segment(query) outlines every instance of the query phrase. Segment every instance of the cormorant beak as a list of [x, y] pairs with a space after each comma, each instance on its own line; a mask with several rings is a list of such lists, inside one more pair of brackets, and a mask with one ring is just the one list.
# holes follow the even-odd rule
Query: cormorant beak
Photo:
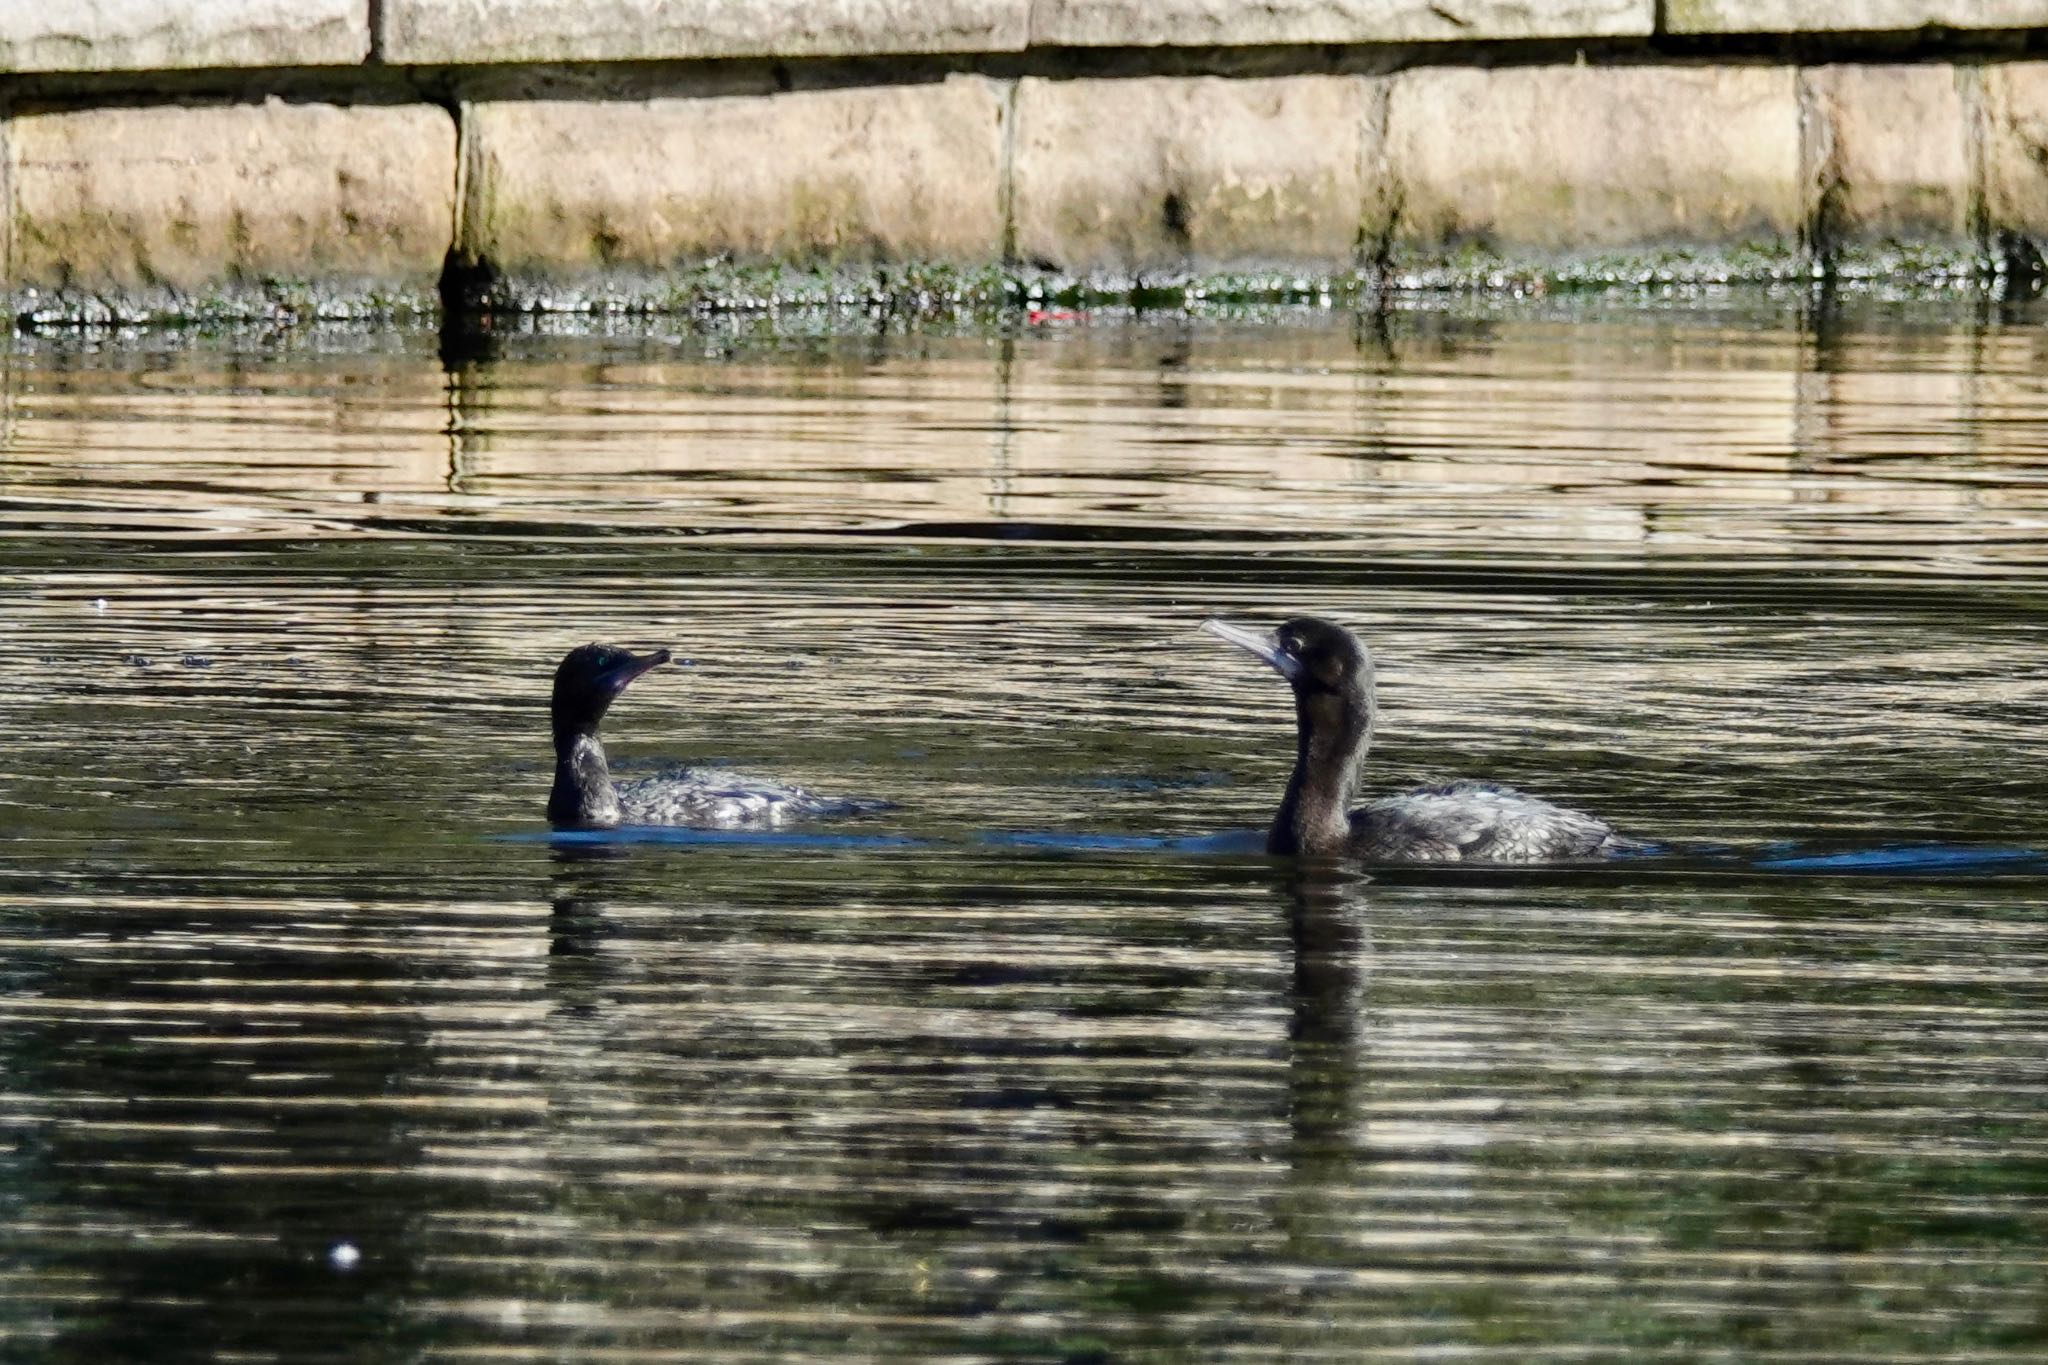
[[612, 667], [602, 677], [602, 683], [614, 697], [634, 680], [652, 669], [668, 662], [671, 658], [671, 652], [664, 648], [645, 655], [630, 656], [623, 662]]
[[1291, 683], [1299, 678], [1303, 670], [1300, 660], [1282, 650], [1274, 638], [1237, 627], [1215, 619], [1204, 622], [1203, 630], [1256, 656], [1273, 668]]

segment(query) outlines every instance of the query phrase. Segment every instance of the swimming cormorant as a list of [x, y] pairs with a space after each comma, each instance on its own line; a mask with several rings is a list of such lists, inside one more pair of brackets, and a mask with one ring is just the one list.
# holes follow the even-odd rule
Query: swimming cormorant
[[1342, 626], [1314, 617], [1288, 619], [1269, 637], [1212, 619], [1203, 629], [1259, 657], [1286, 678], [1294, 692], [1297, 720], [1297, 757], [1285, 794], [1268, 835], [1268, 851], [1276, 855], [1347, 856], [1377, 862], [1437, 862], [1540, 863], [1611, 856], [1633, 846], [1601, 819], [1486, 781], [1454, 781], [1380, 798], [1352, 810], [1375, 721], [1374, 670], [1366, 647]]
[[671, 660], [666, 648], [639, 656], [622, 647], [592, 643], [570, 651], [556, 670], [551, 703], [555, 772], [547, 807], [548, 820], [559, 828], [607, 828], [620, 825], [675, 825], [720, 829], [768, 829], [794, 818], [852, 813], [878, 804], [822, 799], [803, 788], [714, 769], [678, 768], [625, 784], [613, 783], [598, 730], [609, 706], [637, 677]]

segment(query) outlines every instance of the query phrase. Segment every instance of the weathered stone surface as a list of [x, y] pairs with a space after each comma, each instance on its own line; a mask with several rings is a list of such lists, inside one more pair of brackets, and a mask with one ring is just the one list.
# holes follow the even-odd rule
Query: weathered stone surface
[[1440, 68], [1409, 71], [1394, 77], [1388, 108], [1382, 181], [1393, 246], [1404, 252], [1441, 253], [1468, 246], [1500, 250], [1588, 251], [1663, 243], [1778, 248], [1797, 241], [1801, 221], [1799, 115], [1793, 69], [1758, 65], [1593, 67], [1576, 65], [1492, 69]]
[[1057, 81], [1027, 78], [1017, 88], [1013, 170], [1015, 250], [1026, 263], [1076, 273], [1107, 269], [1139, 272], [1297, 264], [1322, 269], [1348, 269], [1358, 252], [1364, 201], [1360, 157], [1368, 119], [1369, 82], [1355, 77], [1301, 76], [1236, 80], [1203, 77]]
[[1029, 35], [1033, 46], [1224, 46], [1589, 37], [1648, 35], [1654, 28], [1654, 0], [1394, 0], [1267, 0], [1253, 5], [1237, 0], [1034, 0]]
[[734, 97], [606, 102], [492, 102], [468, 108], [469, 168], [464, 254], [511, 276], [574, 278], [664, 271], [720, 256], [802, 264], [901, 260], [987, 263], [1000, 257], [1002, 241], [1001, 168], [1004, 108], [999, 88], [979, 78], [962, 76], [931, 84]]
[[10, 237], [6, 279], [18, 305], [40, 310], [46, 297], [123, 300], [115, 314], [181, 311], [211, 298], [273, 289], [431, 298], [452, 236], [456, 130], [448, 113], [434, 106], [356, 107], [272, 101], [261, 104], [141, 107], [16, 114], [9, 127]]
[[763, 56], [796, 57], [1011, 51], [1025, 45], [1029, 0], [652, 0], [384, 0], [379, 52], [392, 63], [489, 63], [522, 61], [656, 60]]
[[1829, 246], [1890, 240], [1951, 245], [1967, 235], [1970, 153], [1966, 115], [1953, 66], [1939, 65], [1881, 66], [1843, 65], [1812, 68], [1803, 77], [1819, 118], [1818, 163], [1811, 177], [1821, 196], [1818, 217], [1823, 243]]
[[2022, 28], [2048, 24], [2048, 0], [1855, 0], [1854, 4], [1841, 0], [1665, 0], [1664, 29], [1674, 33], [1708, 33], [1912, 30], [1932, 26], [1965, 29]]
[[2048, 242], [2048, 62], [2016, 62], [1987, 65], [1984, 69], [1982, 98], [1983, 124], [1981, 155], [1985, 214], [1991, 231], [2022, 234], [2038, 243]]
[[370, 49], [369, 0], [63, 0], [59, 3], [0, 2], [0, 71], [29, 72], [91, 71], [348, 64], [363, 61]]

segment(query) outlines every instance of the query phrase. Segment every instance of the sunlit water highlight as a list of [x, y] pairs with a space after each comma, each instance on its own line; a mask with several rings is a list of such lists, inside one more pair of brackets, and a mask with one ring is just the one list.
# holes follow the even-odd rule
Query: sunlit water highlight
[[[444, 355], [433, 336], [359, 332], [17, 339], [0, 377], [0, 1354], [9, 1360], [354, 1359], [2039, 1359], [2048, 1250], [2048, 786], [2039, 757], [2048, 719], [2048, 346], [2034, 307], [1792, 299], [1644, 306], [1473, 303], [1354, 317], [1112, 318], [1012, 331], [637, 323], [606, 334], [519, 327]], [[1196, 629], [1212, 613], [1255, 624], [1307, 609], [1352, 623], [1381, 656], [1382, 730], [1371, 787], [1486, 775], [1600, 812], [1658, 850], [1603, 869], [1296, 869], [1258, 851], [1292, 753], [1285, 688]], [[776, 835], [546, 831], [546, 684], [561, 652], [591, 638], [678, 651], [613, 709], [605, 733], [622, 774], [674, 760], [734, 764], [895, 808]]]

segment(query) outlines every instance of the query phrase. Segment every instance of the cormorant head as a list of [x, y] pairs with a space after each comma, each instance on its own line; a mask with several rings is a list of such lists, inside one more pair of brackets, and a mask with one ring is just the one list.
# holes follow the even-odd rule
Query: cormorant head
[[550, 711], [557, 740], [578, 734], [593, 735], [611, 703], [634, 679], [671, 659], [670, 651], [664, 648], [639, 656], [623, 647], [592, 643], [569, 651], [555, 673]]
[[1294, 770], [1268, 835], [1267, 851], [1282, 855], [1343, 853], [1353, 835], [1350, 809], [1373, 733], [1375, 712], [1372, 664], [1365, 647], [1345, 628], [1320, 618], [1297, 617], [1284, 621], [1270, 637], [1212, 619], [1203, 629], [1260, 658], [1287, 679], [1294, 694], [1297, 748]]
[[1204, 623], [1204, 630], [1259, 657], [1289, 681], [1299, 701], [1306, 703], [1315, 697], [1329, 696], [1370, 707], [1373, 665], [1365, 646], [1344, 627], [1316, 617], [1296, 617], [1283, 622], [1270, 637], [1213, 619]]

